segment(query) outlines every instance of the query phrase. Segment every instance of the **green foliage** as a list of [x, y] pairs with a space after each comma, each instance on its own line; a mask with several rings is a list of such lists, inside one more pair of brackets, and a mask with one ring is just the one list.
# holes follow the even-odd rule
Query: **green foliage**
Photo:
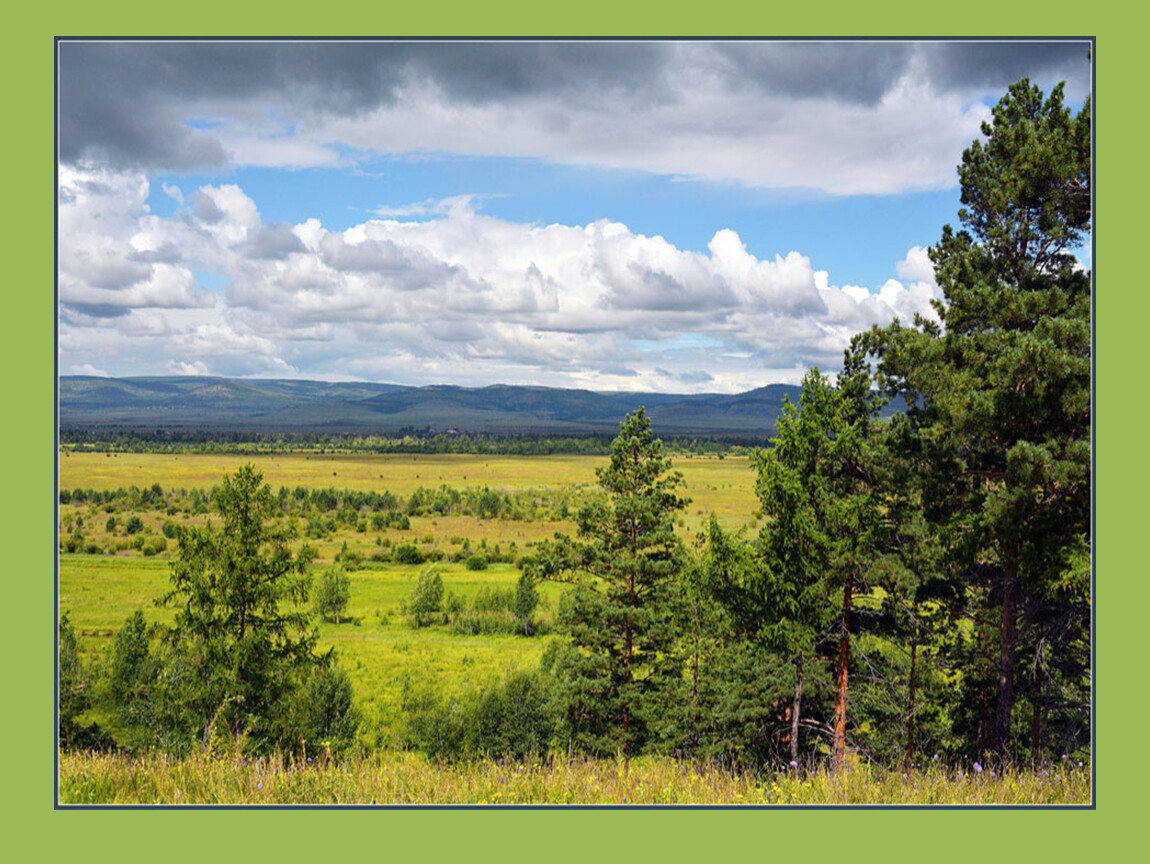
[[342, 565], [326, 569], [316, 590], [315, 603], [316, 610], [323, 619], [340, 623], [340, 617], [346, 608], [350, 598], [350, 578]]
[[[988, 643], [979, 648], [956, 641], [950, 662], [996, 664], [997, 671], [963, 678], [962, 697], [970, 731], [979, 728], [974, 753], [991, 746], [1005, 755], [1023, 753], [1027, 744], [1013, 718], [1018, 654], [1033, 651], [1039, 667], [1052, 639], [1063, 656], [1079, 655], [1060, 684], [1083, 695], [1080, 671], [1087, 666], [1081, 646], [1087, 643], [1084, 607], [1062, 609], [1062, 624], [1048, 630], [1050, 617], [1022, 611], [1045, 607], [1065, 568], [1066, 551], [1090, 531], [1091, 387], [1091, 280], [1069, 253], [1090, 231], [1090, 101], [1074, 117], [1063, 104], [1060, 85], [1047, 98], [1025, 79], [1012, 86], [982, 129], [986, 139], [965, 150], [959, 172], [964, 207], [958, 214], [964, 230], [946, 228], [930, 255], [946, 301], [937, 305], [940, 324], [918, 319], [913, 328], [896, 324], [860, 338], [855, 348], [877, 356], [879, 378], [888, 392], [902, 394], [910, 407], [906, 452], [924, 477], [923, 506], [930, 528], [947, 550], [943, 571], [950, 586], [946, 610], [955, 628], [973, 620], [993, 622], [977, 628]], [[996, 701], [991, 742], [984, 706], [992, 697]], [[1041, 703], [1041, 674], [1028, 683]]]
[[354, 705], [352, 685], [346, 672], [329, 656], [324, 663], [317, 666], [298, 690], [295, 695], [289, 735], [294, 736], [298, 754], [307, 756], [328, 755], [338, 757], [345, 755], [354, 744], [360, 723], [359, 713]]
[[402, 703], [406, 719], [406, 739], [408, 746], [421, 750], [430, 758], [452, 760], [482, 758], [508, 758], [518, 760], [544, 757], [548, 751], [555, 728], [549, 678], [537, 672], [518, 671], [501, 680], [447, 699], [433, 683], [414, 684], [409, 681], [405, 683]]
[[442, 576], [435, 566], [422, 571], [419, 575], [417, 583], [410, 596], [407, 603], [407, 610], [409, 618], [413, 626], [420, 627], [426, 626], [441, 612], [444, 590]]
[[80, 717], [92, 704], [89, 676], [82, 663], [75, 634], [68, 613], [64, 612], [58, 621], [58, 676], [57, 680], [58, 734], [59, 747], [63, 750], [105, 750], [114, 749], [115, 745], [110, 735], [96, 723], [81, 725]]
[[316, 636], [309, 628], [309, 615], [297, 607], [308, 598], [310, 583], [306, 570], [314, 555], [306, 545], [294, 555], [287, 544], [293, 539], [292, 529], [269, 521], [275, 513], [275, 498], [254, 467], [246, 464], [223, 482], [213, 499], [222, 520], [219, 529], [209, 520], [203, 529], [189, 528], [180, 534], [177, 558], [171, 564], [171, 589], [162, 601], [178, 604], [169, 641], [175, 656], [201, 671], [194, 677], [175, 676], [186, 690], [179, 696], [196, 719], [206, 746], [217, 721], [239, 741], [246, 736], [249, 746], [261, 751], [275, 745], [278, 718], [297, 680], [317, 661], [313, 652]]
[[151, 677], [149, 668], [149, 644], [145, 619], [141, 610], [137, 610], [132, 616], [127, 619], [116, 635], [113, 647], [110, 676], [110, 692], [114, 700], [119, 703], [126, 703], [137, 694], [137, 689]]
[[539, 596], [534, 577], [529, 572], [522, 572], [517, 581], [512, 611], [523, 627], [524, 635], [530, 636], [534, 631], [535, 627], [533, 616], [539, 602]]
[[425, 556], [415, 544], [407, 543], [396, 547], [393, 554], [395, 562], [411, 565], [417, 565], [422, 564], [425, 560]]
[[129, 535], [137, 534], [144, 529], [143, 523], [139, 516], [133, 515], [127, 521], [125, 525], [125, 533]]
[[485, 555], [471, 555], [464, 562], [467, 569], [473, 571], [479, 571], [486, 570], [488, 566], [488, 561]]
[[572, 649], [551, 654], [548, 667], [560, 680], [559, 688], [564, 702], [557, 711], [566, 721], [568, 742], [598, 752], [638, 753], [648, 736], [649, 713], [656, 703], [655, 693], [682, 674], [665, 650], [672, 638], [663, 599], [668, 585], [683, 569], [685, 554], [674, 532], [675, 514], [688, 503], [674, 493], [682, 475], [671, 471], [660, 441], [653, 438], [644, 408], [626, 416], [613, 443], [610, 462], [595, 473], [609, 500], [595, 500], [583, 506], [577, 517], [579, 543], [561, 535], [539, 547], [537, 564], [529, 573], [547, 578], [574, 578], [578, 583], [560, 607], [559, 622], [571, 639]]

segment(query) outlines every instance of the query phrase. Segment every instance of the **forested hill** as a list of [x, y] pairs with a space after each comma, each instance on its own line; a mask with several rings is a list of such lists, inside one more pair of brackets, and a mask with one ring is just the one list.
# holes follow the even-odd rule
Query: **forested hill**
[[786, 396], [797, 402], [799, 387], [775, 384], [734, 395], [718, 394], [600, 393], [586, 390], [500, 385], [477, 388], [450, 386], [413, 387], [376, 383], [233, 379], [205, 377], [142, 377], [120, 378], [62, 376], [59, 388], [59, 421], [62, 429], [188, 430], [193, 429], [263, 432], [327, 432], [394, 433], [406, 431], [458, 432], [494, 434], [616, 433], [623, 415], [641, 405], [646, 407], [656, 431], [664, 435], [708, 435], [760, 441], [773, 433]]

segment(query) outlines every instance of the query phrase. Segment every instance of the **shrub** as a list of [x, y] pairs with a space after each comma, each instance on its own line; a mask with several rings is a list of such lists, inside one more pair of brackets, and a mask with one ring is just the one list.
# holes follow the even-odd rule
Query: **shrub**
[[354, 705], [352, 685], [346, 671], [336, 664], [329, 664], [315, 671], [298, 692], [294, 707], [291, 733], [302, 743], [304, 752], [309, 756], [328, 754], [338, 757], [344, 755], [354, 743], [359, 724], [359, 715]]
[[142, 521], [139, 516], [133, 514], [127, 521], [125, 527], [125, 532], [130, 535], [139, 534], [144, 528]]
[[486, 557], [482, 555], [473, 555], [466, 559], [465, 566], [468, 570], [475, 571], [482, 571], [488, 569], [488, 562]]
[[421, 627], [431, 622], [432, 617], [441, 611], [444, 590], [442, 577], [436, 568], [433, 567], [420, 573], [418, 581], [408, 601], [408, 612], [414, 626]]
[[334, 567], [326, 570], [318, 587], [315, 602], [317, 612], [325, 619], [333, 620], [336, 624], [340, 624], [340, 617], [346, 607], [350, 597], [350, 580], [343, 567]]
[[407, 745], [421, 750], [433, 759], [509, 758], [519, 760], [546, 755], [556, 728], [556, 717], [553, 711], [549, 679], [538, 672], [518, 671], [501, 680], [492, 682], [446, 701], [435, 683], [416, 686], [405, 680], [402, 703], [405, 716], [405, 737]]
[[425, 558], [422, 552], [413, 544], [408, 543], [397, 547], [394, 552], [394, 560], [400, 563], [412, 565], [422, 564]]

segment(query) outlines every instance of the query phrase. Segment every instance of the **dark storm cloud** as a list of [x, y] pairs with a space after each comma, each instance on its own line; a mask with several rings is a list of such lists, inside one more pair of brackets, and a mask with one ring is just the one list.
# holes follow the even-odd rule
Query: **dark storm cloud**
[[1084, 43], [907, 43], [903, 42], [755, 43], [570, 42], [438, 43], [225, 43], [65, 42], [60, 43], [60, 157], [66, 164], [87, 160], [146, 170], [218, 170], [229, 157], [211, 128], [196, 128], [195, 119], [291, 123], [357, 116], [393, 104], [401, 87], [421, 82], [433, 84], [451, 104], [508, 103], [545, 96], [566, 107], [595, 104], [610, 92], [618, 105], [672, 103], [681, 97], [677, 89], [696, 70], [717, 76], [732, 93], [761, 92], [784, 98], [822, 98], [844, 103], [874, 105], [918, 60], [921, 72], [939, 91], [979, 88], [997, 92], [1022, 75], [1089, 82]]
[[1089, 91], [1091, 67], [1087, 55], [1088, 44], [1085, 40], [1076, 42], [1030, 42], [1026, 43], [966, 42], [932, 44], [923, 48], [927, 72], [932, 81], [939, 82], [951, 89], [974, 89], [1003, 90], [1011, 83], [1023, 77], [1028, 77], [1047, 87], [1065, 79], [1069, 91], [1080, 97]]
[[729, 62], [726, 72], [733, 86], [749, 87], [794, 97], [824, 97], [849, 102], [875, 104], [905, 71], [916, 47], [910, 43], [778, 43], [765, 51], [760, 43], [735, 43], [718, 46], [718, 53]]

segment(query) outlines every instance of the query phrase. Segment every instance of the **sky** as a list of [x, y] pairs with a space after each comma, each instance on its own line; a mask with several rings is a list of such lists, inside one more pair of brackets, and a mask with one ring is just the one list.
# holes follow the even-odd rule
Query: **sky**
[[729, 41], [423, 42], [61, 41], [58, 46], [58, 356], [61, 375], [206, 375], [481, 386], [498, 383], [631, 391], [736, 393], [773, 383], [797, 383], [810, 366], [837, 372], [851, 335], [875, 324], [937, 316], [931, 301], [941, 299], [927, 252], [961, 206], [955, 166], [1011, 83], [1025, 76], [1046, 90], [1065, 80], [1067, 102], [1077, 107], [1090, 90], [1090, 64], [1086, 42], [783, 42]]

